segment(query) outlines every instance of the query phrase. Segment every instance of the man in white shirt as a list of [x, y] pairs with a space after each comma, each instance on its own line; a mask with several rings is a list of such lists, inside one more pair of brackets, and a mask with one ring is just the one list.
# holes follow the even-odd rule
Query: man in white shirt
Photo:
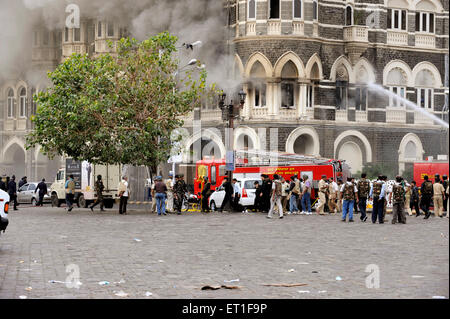
[[126, 211], [127, 203], [129, 195], [128, 180], [127, 182], [128, 178], [125, 176], [124, 176], [119, 184], [118, 190], [119, 192], [120, 201], [119, 208], [119, 214], [127, 214]]
[[235, 177], [232, 181], [233, 187], [233, 204], [234, 208], [236, 211], [240, 211], [239, 206], [239, 201], [241, 197], [242, 193], [241, 187], [240, 187], [239, 183]]

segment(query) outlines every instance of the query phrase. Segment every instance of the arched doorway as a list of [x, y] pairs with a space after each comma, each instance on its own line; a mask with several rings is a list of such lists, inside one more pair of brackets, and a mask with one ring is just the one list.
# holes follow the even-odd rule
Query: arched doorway
[[295, 140], [294, 145], [294, 153], [301, 155], [310, 155], [314, 153], [314, 141], [311, 135], [306, 134], [302, 134], [304, 135], [301, 135]]
[[286, 152], [291, 153], [302, 155], [307, 155], [320, 156], [320, 142], [319, 137], [317, 133], [314, 128], [310, 127], [301, 127], [294, 130], [288, 137], [286, 141]]
[[12, 143], [4, 152], [4, 167], [1, 173], [9, 176], [16, 175], [16, 181], [20, 180], [24, 176], [26, 176], [26, 153], [23, 147], [16, 143]]
[[363, 165], [363, 154], [358, 144], [349, 141], [344, 143], [340, 148], [338, 155], [338, 158], [345, 161], [349, 166], [352, 174], [356, 174], [358, 171], [362, 171]]

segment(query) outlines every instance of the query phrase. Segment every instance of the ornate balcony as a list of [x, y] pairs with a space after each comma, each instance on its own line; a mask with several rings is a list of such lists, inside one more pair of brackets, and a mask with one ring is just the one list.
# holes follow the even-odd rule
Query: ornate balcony
[[404, 46], [408, 45], [408, 33], [405, 31], [400, 31], [388, 30], [387, 33], [387, 44], [391, 45], [400, 46]]
[[268, 117], [268, 108], [266, 107], [253, 107], [251, 111], [251, 118], [254, 119], [267, 119]]
[[348, 26], [343, 28], [344, 31], [343, 38], [345, 42], [359, 42], [368, 43], [368, 27], [366, 26]]
[[281, 21], [270, 21], [269, 19], [268, 24], [267, 34], [270, 35], [281, 35]]
[[436, 47], [435, 42], [435, 35], [433, 34], [416, 34], [415, 37], [415, 46], [417, 47], [426, 48], [430, 48], [434, 49]]
[[348, 119], [347, 110], [336, 110], [336, 114], [335, 119], [337, 122], [348, 122]]
[[302, 21], [293, 21], [293, 35], [298, 35], [303, 36], [304, 34], [304, 22]]
[[204, 121], [222, 121], [222, 112], [219, 108], [219, 110], [202, 110], [201, 113], [201, 120]]
[[247, 21], [246, 24], [246, 35], [248, 36], [252, 36], [256, 35], [256, 22], [254, 21]]
[[401, 108], [386, 108], [386, 122], [389, 123], [400, 123], [405, 124], [406, 122], [406, 113], [405, 109]]
[[414, 124], [418, 124], [433, 125], [434, 123], [434, 122], [431, 118], [420, 112], [416, 111], [415, 113], [414, 111]]
[[279, 116], [278, 114], [279, 119], [286, 120], [295, 120], [297, 117], [297, 112], [296, 108], [289, 108], [281, 107], [279, 110]]
[[368, 118], [367, 111], [355, 111], [355, 121], [358, 122], [367, 122], [368, 120]]

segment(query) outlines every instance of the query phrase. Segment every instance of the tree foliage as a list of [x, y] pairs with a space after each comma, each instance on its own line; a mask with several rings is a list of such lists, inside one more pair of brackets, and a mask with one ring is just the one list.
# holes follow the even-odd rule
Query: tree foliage
[[165, 32], [141, 42], [126, 38], [119, 40], [117, 54], [106, 54], [93, 58], [86, 55], [74, 54], [48, 75], [53, 85], [46, 91], [41, 92], [35, 97], [38, 107], [37, 113], [32, 119], [36, 127], [27, 137], [27, 148], [41, 145], [42, 152], [50, 157], [57, 155], [64, 155], [98, 164], [124, 164], [154, 166], [168, 159], [172, 142], [169, 137], [173, 130], [183, 125], [183, 118], [199, 104], [203, 95], [213, 88], [206, 88], [206, 71], [194, 68], [181, 73], [177, 72], [180, 62], [175, 58], [177, 38]]

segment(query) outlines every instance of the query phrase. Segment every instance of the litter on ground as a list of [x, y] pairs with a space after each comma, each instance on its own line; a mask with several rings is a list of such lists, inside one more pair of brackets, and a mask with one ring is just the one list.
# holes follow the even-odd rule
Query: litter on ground
[[310, 291], [308, 290], [298, 290], [298, 293], [310, 293]]
[[125, 291], [119, 291], [114, 293], [116, 294], [114, 295], [121, 297], [126, 297], [130, 294], [123, 292]]
[[337, 276], [336, 279], [336, 281], [340, 281], [343, 279], [339, 276]]
[[300, 283], [289, 284], [281, 283], [275, 283], [273, 284], [261, 284], [264, 286], [281, 287], [294, 287], [301, 286], [305, 286], [308, 284]]
[[225, 283], [239, 282], [241, 280], [237, 279], [234, 279], [230, 280], [224, 280]]

